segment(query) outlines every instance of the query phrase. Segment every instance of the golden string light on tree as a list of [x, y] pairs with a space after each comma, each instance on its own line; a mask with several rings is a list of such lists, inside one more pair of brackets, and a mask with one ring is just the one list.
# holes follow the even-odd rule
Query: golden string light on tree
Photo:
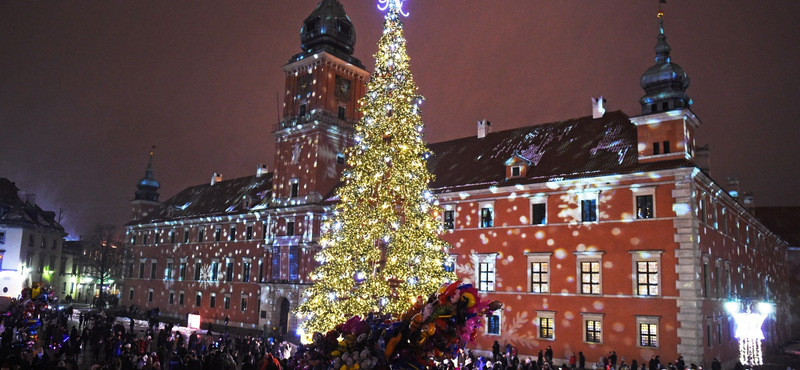
[[362, 118], [356, 126], [355, 145], [347, 150], [348, 165], [337, 193], [340, 200], [322, 242], [324, 248], [316, 255], [320, 265], [310, 276], [315, 282], [306, 292], [306, 301], [295, 309], [299, 316], [307, 318], [303, 325], [304, 330], [325, 332], [354, 315], [363, 315], [373, 312], [398, 314], [406, 311], [417, 296], [426, 297], [455, 276], [444, 269], [448, 244], [437, 236], [441, 230], [440, 211], [434, 204], [435, 198], [427, 187], [433, 178], [425, 163], [430, 154], [423, 139], [423, 127], [419, 106], [423, 99], [419, 96], [410, 71], [403, 32], [401, 0], [380, 0], [387, 12], [382, 36], [378, 44], [375, 71], [367, 87], [367, 95], [361, 99]]

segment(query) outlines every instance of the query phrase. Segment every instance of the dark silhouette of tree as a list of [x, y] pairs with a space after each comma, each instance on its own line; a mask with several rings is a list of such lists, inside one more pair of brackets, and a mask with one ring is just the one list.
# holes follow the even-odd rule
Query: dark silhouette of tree
[[84, 268], [84, 275], [92, 278], [94, 282], [99, 282], [100, 286], [100, 293], [95, 305], [101, 308], [105, 306], [106, 299], [104, 289], [107, 282], [111, 280], [117, 280], [123, 278], [123, 267], [126, 260], [127, 252], [127, 246], [122, 241], [120, 233], [117, 227], [112, 225], [103, 225], [102, 224], [94, 227], [90, 235], [85, 241], [82, 256], [82, 265]]

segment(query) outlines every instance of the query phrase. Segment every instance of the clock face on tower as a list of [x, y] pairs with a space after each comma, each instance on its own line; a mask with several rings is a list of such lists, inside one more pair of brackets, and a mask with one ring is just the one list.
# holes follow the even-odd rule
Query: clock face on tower
[[341, 76], [337, 75], [335, 79], [335, 96], [339, 99], [345, 101], [350, 101], [352, 81]]
[[298, 77], [297, 82], [297, 87], [298, 95], [305, 95], [310, 92], [312, 80], [313, 78], [311, 74], [306, 74], [304, 73]]

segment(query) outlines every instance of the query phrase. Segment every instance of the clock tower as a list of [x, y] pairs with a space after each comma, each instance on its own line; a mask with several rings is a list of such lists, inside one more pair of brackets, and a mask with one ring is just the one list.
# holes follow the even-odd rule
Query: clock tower
[[339, 0], [322, 0], [315, 9], [305, 20], [301, 29], [301, 52], [293, 57], [282, 68], [285, 73], [286, 81], [283, 93], [282, 118], [273, 128], [276, 144], [274, 161], [273, 197], [277, 205], [295, 205], [319, 202], [331, 192], [338, 182], [344, 166], [343, 149], [349, 145], [354, 124], [360, 117], [358, 110], [358, 101], [365, 93], [369, 74], [361, 62], [353, 56], [357, 33]]

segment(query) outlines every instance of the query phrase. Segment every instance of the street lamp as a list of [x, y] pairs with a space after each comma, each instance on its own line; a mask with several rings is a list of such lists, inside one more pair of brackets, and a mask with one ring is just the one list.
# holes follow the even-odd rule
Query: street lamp
[[[730, 301], [725, 303], [725, 307], [734, 319], [736, 323], [735, 337], [739, 340], [740, 362], [744, 365], [759, 366], [763, 364], [763, 355], [761, 346], [761, 342], [765, 337], [761, 328], [764, 321], [774, 310], [772, 303], [766, 302], [754, 302], [747, 299], [741, 301]], [[754, 305], [757, 312], [751, 311]]]

